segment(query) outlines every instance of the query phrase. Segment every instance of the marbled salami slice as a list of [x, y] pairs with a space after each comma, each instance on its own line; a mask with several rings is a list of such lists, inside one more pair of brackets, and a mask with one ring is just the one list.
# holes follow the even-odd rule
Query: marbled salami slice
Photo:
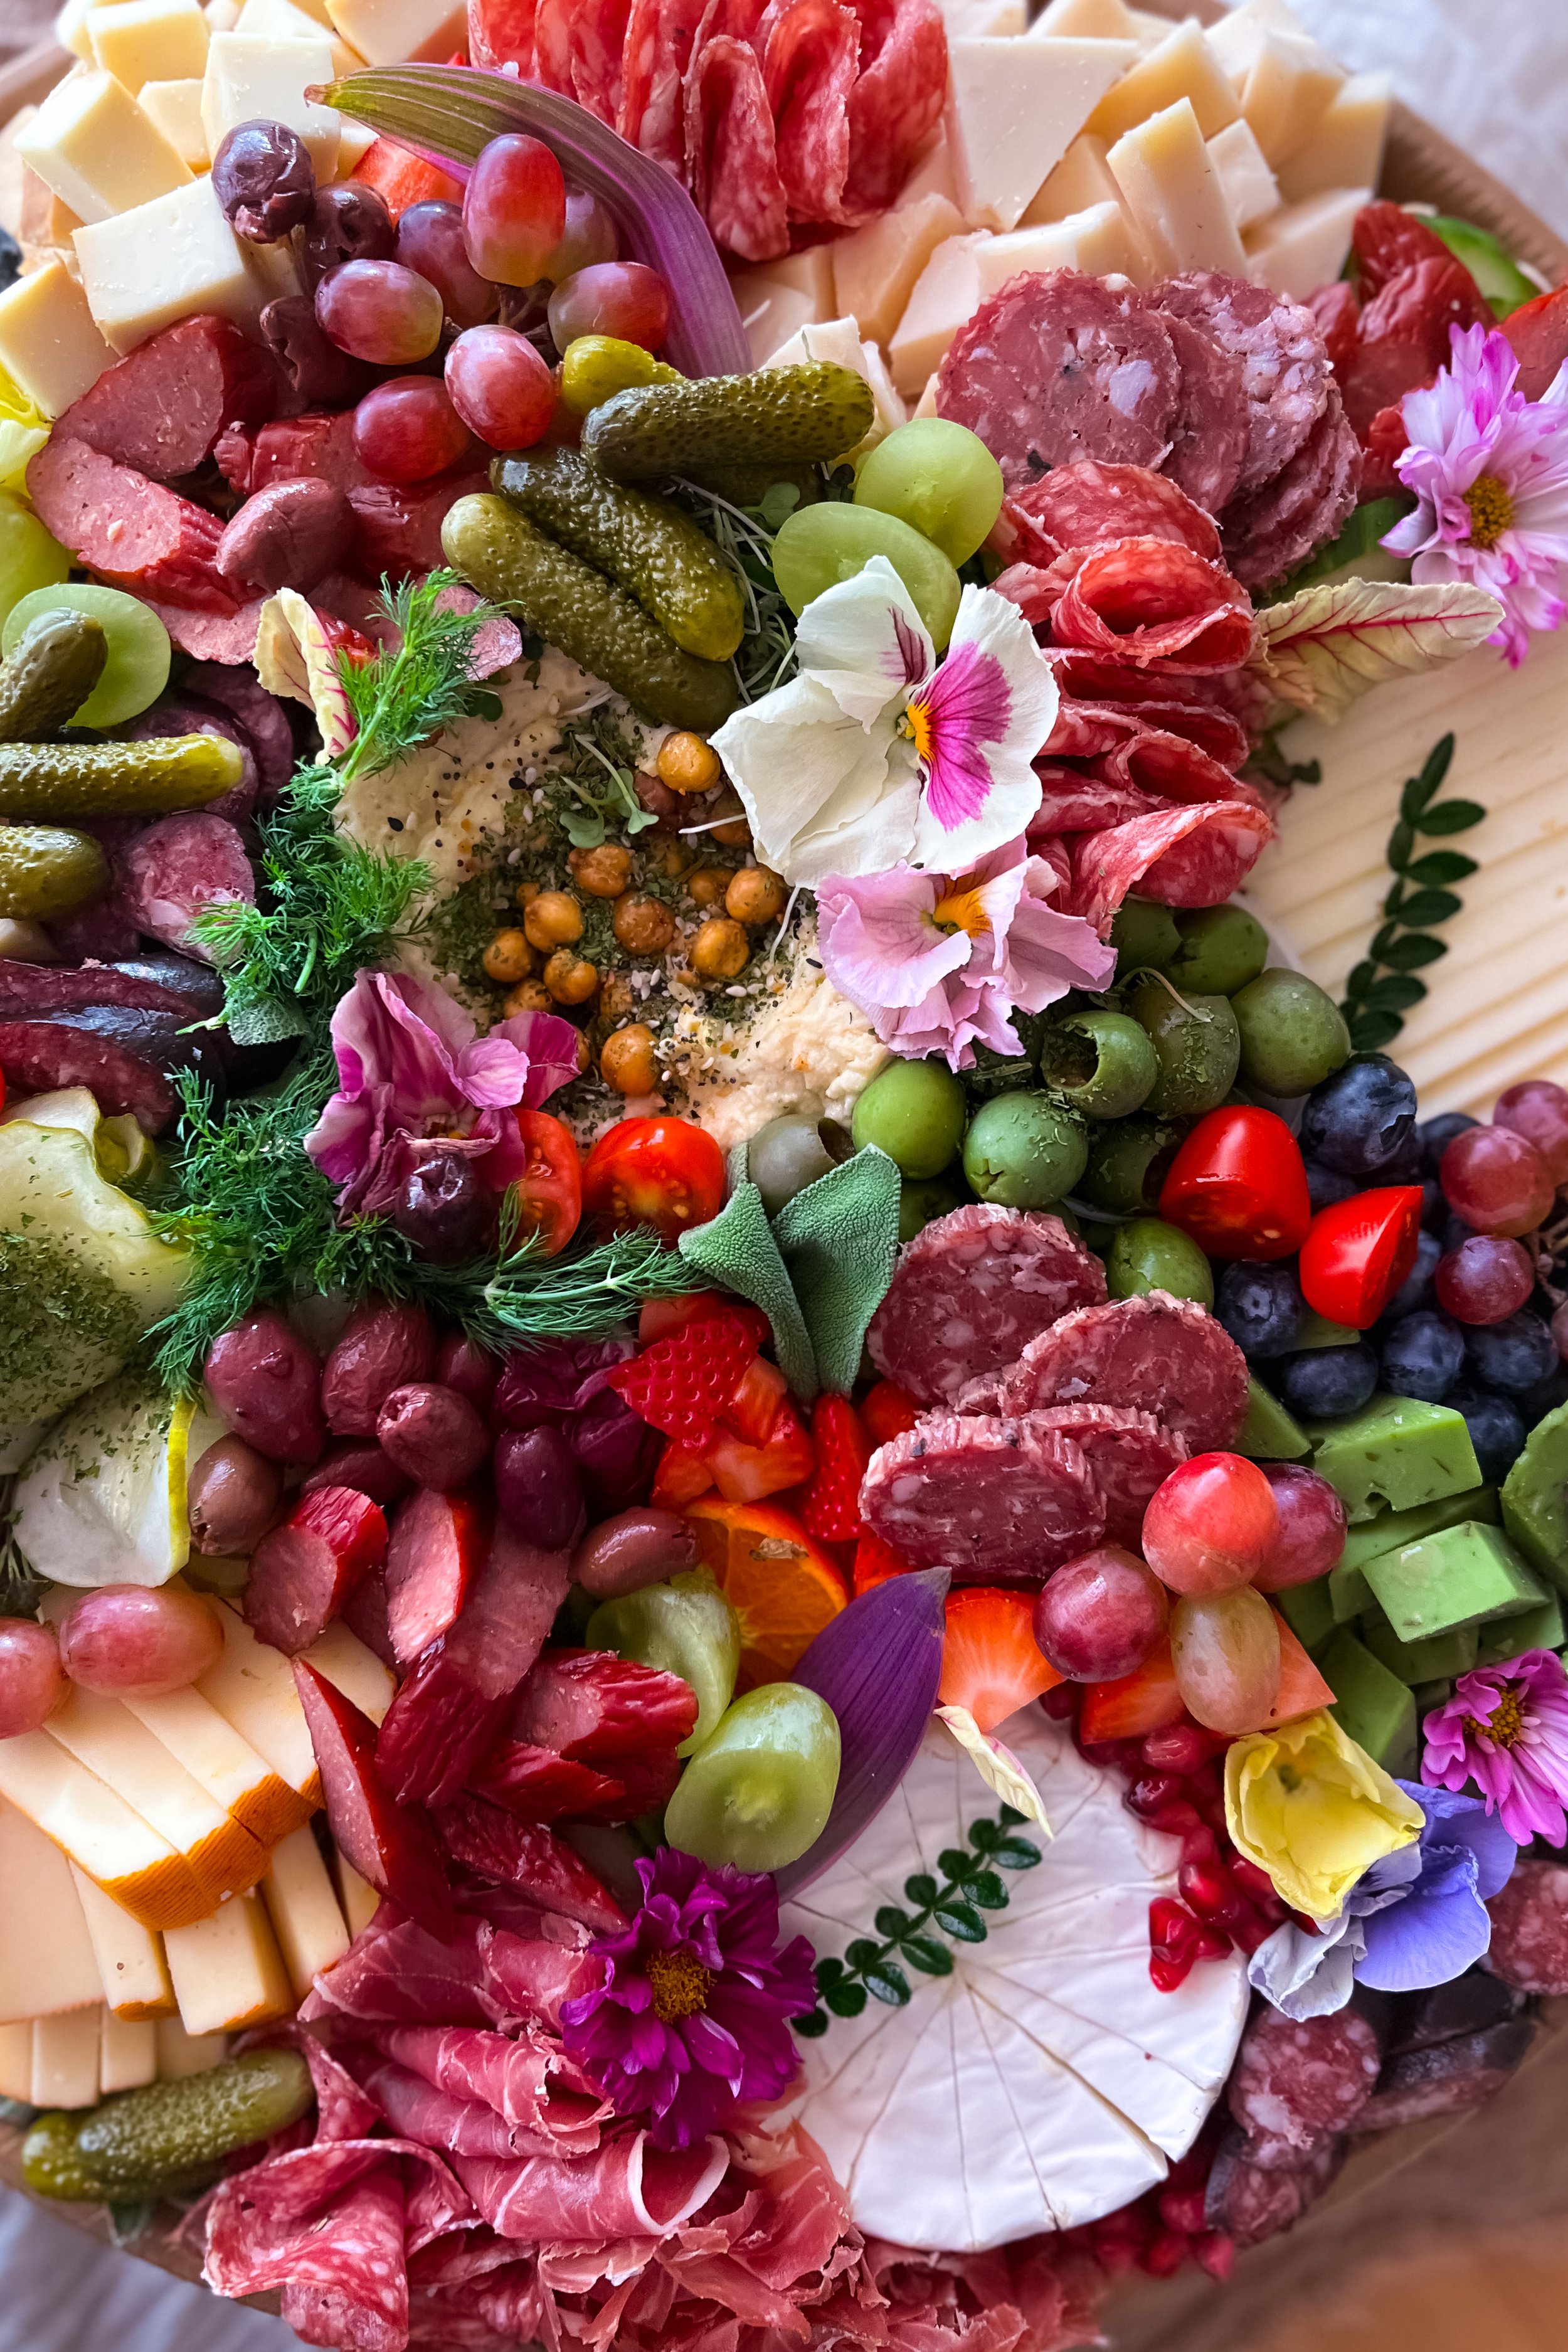
[[870, 1325], [867, 1341], [877, 1367], [923, 1404], [948, 1402], [973, 1379], [1012, 1367], [1029, 1341], [1069, 1310], [1104, 1299], [1107, 1286], [1101, 1263], [1069, 1234], [1060, 1219], [1049, 1214], [973, 1203], [928, 1223], [902, 1250], [891, 1284]]
[[1228, 800], [1236, 791], [1236, 780], [1231, 772], [1187, 735], [1150, 727], [1105, 755], [1101, 768], [1110, 782], [1123, 782], [1163, 801], [1190, 805]]
[[1218, 271], [1196, 271], [1165, 280], [1142, 298], [1155, 314], [1186, 320], [1200, 328], [1241, 367], [1247, 411], [1247, 445], [1235, 488], [1244, 491], [1274, 477], [1303, 444], [1324, 406], [1330, 381], [1329, 362], [1321, 332], [1310, 310], [1262, 287]]
[[1289, 2230], [1331, 2184], [1344, 2162], [1347, 2150], [1344, 2137], [1327, 2137], [1298, 2170], [1265, 2169], [1248, 2158], [1246, 2141], [1238, 2135], [1223, 2142], [1210, 2172], [1205, 2193], [1205, 2215], [1209, 2227], [1221, 2231], [1241, 2247], [1250, 2246]]
[[773, 0], [755, 37], [763, 52], [764, 84], [775, 123], [777, 166], [792, 216], [813, 222], [839, 221], [850, 153], [848, 101], [859, 72], [860, 26], [855, 16], [837, 0]]
[[1258, 635], [1250, 600], [1223, 566], [1166, 540], [1128, 539], [1084, 552], [1050, 619], [1053, 644], [1145, 670], [1157, 661], [1167, 675], [1230, 670], [1247, 660]]
[[1381, 2047], [1372, 2025], [1353, 2008], [1296, 2021], [1267, 2005], [1257, 2013], [1244, 2036], [1226, 2092], [1231, 2115], [1249, 2136], [1297, 2147], [1304, 2157], [1314, 2155], [1324, 2135], [1340, 2133], [1352, 2127], [1372, 2095], [1381, 2066]]
[[1181, 373], [1171, 335], [1158, 314], [1141, 308], [1131, 289], [1065, 269], [1025, 275], [1010, 281], [960, 330], [942, 363], [937, 388], [938, 412], [974, 430], [999, 462], [1008, 490], [1015, 492], [1052, 467], [1082, 459], [1157, 467], [1167, 453], [1180, 402]]
[[1155, 1289], [1141, 1297], [1084, 1307], [1068, 1315], [1027, 1345], [1003, 1389], [1004, 1411], [1026, 1416], [1060, 1403], [1117, 1405], [1153, 1415], [1196, 1453], [1228, 1447], [1240, 1427], [1247, 1410], [1247, 1363], [1241, 1350], [1214, 1318], [1194, 1303]]
[[1047, 1408], [1026, 1417], [1029, 1428], [1056, 1433], [1070, 1439], [1084, 1454], [1105, 1506], [1106, 1535], [1110, 1541], [1136, 1548], [1146, 1506], [1156, 1488], [1190, 1454], [1184, 1439], [1150, 1413], [1129, 1408], [1073, 1402]]
[[1487, 1906], [1491, 1921], [1491, 1943], [1481, 1965], [1491, 1974], [1521, 1992], [1552, 1996], [1568, 1993], [1568, 1868], [1548, 1860], [1526, 1857], [1520, 1860], [1507, 1883]]
[[1065, 768], [1037, 768], [1041, 790], [1040, 807], [1028, 830], [1031, 848], [1037, 830], [1047, 834], [1094, 831], [1114, 826], [1159, 811], [1165, 803], [1126, 782], [1114, 782], [1102, 774], [1085, 773]]
[[679, 177], [684, 163], [682, 89], [695, 38], [707, 0], [632, 0], [626, 33], [621, 100], [616, 125], [620, 137]]
[[1331, 386], [1324, 410], [1300, 450], [1274, 478], [1230, 505], [1223, 520], [1226, 559], [1235, 576], [1249, 588], [1262, 587], [1282, 578], [1338, 534], [1357, 503], [1363, 471], [1361, 445], [1345, 415], [1338, 386]]
[[1105, 1528], [1105, 1505], [1083, 1451], [1068, 1437], [1020, 1419], [931, 1413], [874, 1454], [861, 1488], [861, 1512], [868, 1527], [913, 1567], [947, 1566], [957, 1583], [1037, 1583], [1100, 1539]]
[[1276, 829], [1268, 814], [1233, 785], [1231, 798], [1185, 806], [1173, 806], [1078, 839], [1073, 847], [1073, 880], [1065, 910], [1084, 915], [1105, 937], [1116, 910], [1132, 889], [1166, 905], [1195, 908], [1223, 903], [1246, 877]]
[[864, 219], [890, 207], [942, 118], [948, 83], [947, 36], [943, 16], [933, 0], [897, 0], [897, 5], [856, 8], [862, 24], [861, 71], [848, 99], [849, 165], [843, 195], [843, 217]]
[[1168, 476], [1141, 465], [1114, 465], [1086, 459], [1060, 466], [1006, 499], [987, 543], [1003, 560], [1047, 564], [1057, 553], [1110, 543], [1124, 538], [1163, 538], [1212, 560], [1219, 554], [1219, 532], [1212, 518]]
[[1245, 373], [1239, 358], [1223, 348], [1210, 331], [1177, 311], [1164, 313], [1182, 371], [1181, 402], [1163, 474], [1208, 516], [1215, 516], [1236, 491], [1249, 447], [1251, 428]]
[[758, 262], [788, 252], [787, 202], [778, 166], [773, 125], [759, 58], [748, 41], [721, 35], [705, 42], [693, 60], [685, 87], [685, 132], [688, 183], [716, 245], [742, 259]]

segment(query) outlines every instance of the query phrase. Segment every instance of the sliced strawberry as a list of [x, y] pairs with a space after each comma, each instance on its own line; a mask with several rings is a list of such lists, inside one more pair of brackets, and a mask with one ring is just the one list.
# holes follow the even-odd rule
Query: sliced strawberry
[[816, 1464], [803, 1497], [802, 1516], [808, 1531], [821, 1542], [855, 1543], [863, 1530], [858, 1494], [873, 1449], [854, 1407], [847, 1396], [827, 1393], [819, 1399], [812, 1415], [812, 1434]]
[[681, 1676], [605, 1652], [559, 1649], [544, 1651], [518, 1692], [509, 1727], [514, 1739], [552, 1748], [572, 1759], [607, 1769], [658, 1748], [677, 1748], [694, 1729], [698, 1709], [696, 1696]]
[[810, 1478], [816, 1459], [811, 1439], [788, 1398], [782, 1403], [770, 1438], [764, 1446], [749, 1445], [721, 1432], [703, 1447], [703, 1456], [725, 1501], [750, 1503], [780, 1493]]
[[450, 1894], [435, 1831], [422, 1806], [397, 1803], [376, 1775], [376, 1726], [307, 1661], [294, 1661], [294, 1676], [320, 1772], [329, 1826], [344, 1858], [369, 1884], [436, 1936], [443, 1938], [451, 1929]]
[[875, 1449], [912, 1428], [920, 1416], [921, 1407], [893, 1381], [885, 1379], [875, 1383], [859, 1406], [860, 1420]]
[[639, 1311], [637, 1339], [639, 1346], [645, 1348], [656, 1341], [685, 1328], [689, 1324], [723, 1309], [729, 1303], [724, 1295], [717, 1290], [703, 1290], [662, 1299], [647, 1300]]
[[747, 1444], [758, 1445], [765, 1444], [773, 1432], [780, 1408], [788, 1392], [785, 1377], [776, 1365], [759, 1354], [747, 1368], [721, 1415], [723, 1428]]
[[720, 1416], [757, 1353], [768, 1326], [755, 1309], [744, 1310], [728, 1303], [653, 1342], [630, 1362], [613, 1368], [605, 1376], [607, 1384], [646, 1421], [663, 1433], [700, 1448], [711, 1443]]
[[853, 1564], [853, 1592], [856, 1597], [895, 1576], [910, 1571], [910, 1565], [870, 1528], [864, 1528], [857, 1540]]
[[1018, 1709], [1064, 1680], [1039, 1650], [1033, 1634], [1033, 1595], [993, 1588], [969, 1587], [950, 1594], [946, 1606], [940, 1703], [966, 1708], [983, 1732], [990, 1733]]
[[1079, 1738], [1089, 1745], [1143, 1736], [1183, 1720], [1185, 1711], [1176, 1682], [1168, 1640], [1161, 1643], [1133, 1674], [1113, 1680], [1086, 1685], [1079, 1722]]
[[677, 1509], [712, 1489], [714, 1483], [713, 1473], [701, 1453], [673, 1439], [668, 1441], [655, 1475], [650, 1499], [656, 1507]]

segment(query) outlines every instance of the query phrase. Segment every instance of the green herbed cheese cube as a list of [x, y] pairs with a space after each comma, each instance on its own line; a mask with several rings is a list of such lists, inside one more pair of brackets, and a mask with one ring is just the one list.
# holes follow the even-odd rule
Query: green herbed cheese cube
[[1418, 1748], [1415, 1702], [1410, 1688], [1346, 1628], [1341, 1627], [1317, 1662], [1336, 1694], [1331, 1711], [1343, 1730], [1388, 1771], [1406, 1777], [1414, 1770]]
[[1363, 1334], [1355, 1328], [1333, 1322], [1313, 1310], [1309, 1310], [1294, 1342], [1295, 1351], [1319, 1349], [1353, 1345], [1361, 1339]]
[[1450, 1408], [1379, 1393], [1358, 1413], [1342, 1422], [1310, 1423], [1307, 1433], [1314, 1447], [1314, 1467], [1337, 1488], [1352, 1524], [1373, 1519], [1384, 1506], [1400, 1511], [1458, 1494], [1481, 1483], [1479, 1467], [1463, 1417]]
[[1352, 1622], [1375, 1605], [1362, 1567], [1342, 1558], [1328, 1577], [1331, 1612], [1337, 1623]]
[[1478, 1662], [1479, 1630], [1473, 1624], [1411, 1642], [1403, 1641], [1381, 1614], [1375, 1621], [1363, 1622], [1359, 1635], [1369, 1650], [1411, 1687], [1436, 1680], [1449, 1680], [1470, 1670]]
[[1484, 1666], [1512, 1659], [1534, 1649], [1559, 1650], [1565, 1640], [1562, 1600], [1553, 1592], [1545, 1602], [1513, 1616], [1495, 1620], [1479, 1628], [1476, 1664]]
[[1445, 1678], [1416, 1685], [1412, 1694], [1415, 1706], [1418, 1733], [1423, 1735], [1426, 1718], [1430, 1713], [1447, 1704], [1453, 1695], [1453, 1684]]
[[1300, 1460], [1311, 1453], [1310, 1439], [1293, 1417], [1256, 1379], [1249, 1376], [1247, 1389], [1248, 1402], [1246, 1418], [1233, 1450], [1253, 1460]]
[[1375, 1517], [1348, 1528], [1342, 1556], [1329, 1577], [1331, 1599], [1336, 1622], [1349, 1622], [1377, 1606], [1364, 1575], [1366, 1562], [1383, 1554], [1407, 1546], [1434, 1532], [1464, 1520], [1497, 1523], [1500, 1514], [1496, 1490], [1486, 1486], [1401, 1511], [1384, 1510]]
[[1329, 1578], [1323, 1575], [1308, 1582], [1282, 1590], [1272, 1596], [1284, 1619], [1310, 1654], [1331, 1635], [1335, 1621], [1329, 1591]]
[[1409, 1642], [1515, 1613], [1545, 1601], [1548, 1593], [1525, 1561], [1496, 1528], [1468, 1520], [1371, 1560], [1364, 1570], [1367, 1581], [1398, 1638]]
[[1508, 1475], [1501, 1492], [1502, 1523], [1510, 1537], [1532, 1565], [1560, 1589], [1568, 1591], [1568, 1407], [1566, 1403], [1545, 1415], [1533, 1428]]

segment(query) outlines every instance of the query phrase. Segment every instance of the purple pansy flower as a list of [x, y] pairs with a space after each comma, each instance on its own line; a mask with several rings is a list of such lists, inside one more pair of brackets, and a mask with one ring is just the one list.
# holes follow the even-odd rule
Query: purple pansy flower
[[1473, 1780], [1489, 1812], [1495, 1810], [1510, 1835], [1521, 1844], [1539, 1834], [1557, 1847], [1568, 1838], [1568, 1675], [1555, 1653], [1539, 1648], [1499, 1664], [1459, 1675], [1451, 1700], [1425, 1717], [1422, 1771], [1428, 1780], [1456, 1791]]
[[773, 1878], [707, 1864], [668, 1846], [636, 1864], [645, 1891], [643, 1904], [626, 1930], [597, 1939], [589, 1948], [605, 1967], [602, 1986], [563, 2005], [563, 2033], [567, 2051], [626, 2116], [648, 2116], [654, 2145], [675, 2149], [689, 2147], [721, 2126], [742, 2102], [780, 2096], [795, 2074], [799, 2057], [789, 2021], [811, 2009], [816, 1998], [812, 1947], [800, 1936], [778, 1951], [778, 1902]]

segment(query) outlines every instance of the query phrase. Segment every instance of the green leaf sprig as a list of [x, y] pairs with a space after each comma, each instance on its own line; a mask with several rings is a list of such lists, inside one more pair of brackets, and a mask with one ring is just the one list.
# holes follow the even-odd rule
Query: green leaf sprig
[[1399, 818], [1389, 837], [1385, 856], [1395, 879], [1383, 904], [1383, 919], [1370, 943], [1367, 957], [1351, 971], [1342, 1008], [1356, 1051], [1377, 1051], [1399, 1035], [1407, 1013], [1427, 995], [1427, 984], [1415, 975], [1447, 952], [1447, 943], [1432, 935], [1432, 928], [1458, 914], [1463, 902], [1449, 886], [1477, 872], [1477, 861], [1451, 848], [1419, 850], [1420, 838], [1447, 838], [1476, 826], [1488, 813], [1480, 803], [1464, 799], [1436, 799], [1456, 751], [1451, 732], [1436, 744], [1417, 775], [1406, 781], [1402, 792]]
[[1018, 1871], [1035, 1866], [1042, 1859], [1037, 1845], [1013, 1833], [1026, 1817], [1004, 1804], [996, 1820], [979, 1819], [966, 1832], [972, 1852], [952, 1847], [938, 1854], [941, 1881], [928, 1873], [912, 1874], [904, 1883], [905, 1898], [917, 1907], [912, 1915], [895, 1906], [879, 1906], [873, 1917], [879, 1941], [867, 1937], [851, 1941], [842, 1959], [828, 1955], [816, 1965], [818, 2006], [793, 2021], [797, 2033], [813, 2040], [826, 2034], [832, 2015], [848, 2019], [863, 2013], [868, 1995], [890, 2006], [905, 2006], [912, 1997], [906, 1967], [933, 1977], [951, 1975], [954, 1962], [945, 1945], [925, 1931], [932, 1926], [954, 1942], [977, 1945], [988, 1933], [982, 1912], [1006, 1909], [1011, 1895], [998, 1870]]

